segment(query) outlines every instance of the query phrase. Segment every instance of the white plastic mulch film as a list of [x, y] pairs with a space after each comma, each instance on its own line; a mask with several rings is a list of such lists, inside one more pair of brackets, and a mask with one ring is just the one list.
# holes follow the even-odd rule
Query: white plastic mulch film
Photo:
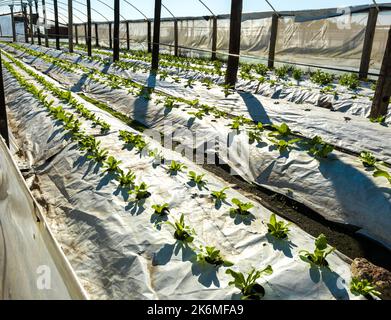
[[3, 140], [0, 137], [0, 299], [85, 299], [85, 294], [65, 257], [49, 231], [45, 220], [40, 212], [14, 162]]

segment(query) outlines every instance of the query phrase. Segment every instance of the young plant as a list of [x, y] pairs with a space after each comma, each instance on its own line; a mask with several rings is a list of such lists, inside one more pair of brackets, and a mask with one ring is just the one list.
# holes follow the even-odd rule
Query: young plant
[[300, 82], [302, 79], [303, 75], [303, 71], [301, 69], [295, 68], [294, 68], [292, 72], [292, 75], [294, 79], [298, 82]]
[[377, 123], [382, 124], [385, 122], [386, 118], [386, 116], [380, 116], [378, 117], [370, 117], [370, 121], [373, 123]]
[[362, 151], [360, 155], [360, 159], [365, 167], [370, 167], [370, 168], [375, 166], [377, 161], [375, 157], [371, 152], [367, 151]]
[[89, 159], [96, 161], [98, 163], [100, 163], [107, 159], [108, 153], [108, 151], [104, 149], [97, 149], [93, 151], [92, 154], [87, 157]]
[[179, 172], [184, 172], [182, 171], [188, 167], [183, 164], [174, 160], [172, 160], [168, 169], [168, 173], [172, 175], [173, 175]]
[[289, 231], [290, 231], [288, 227], [289, 223], [288, 224], [282, 221], [277, 221], [276, 216], [275, 214], [272, 214], [269, 223], [267, 224], [268, 228], [268, 232], [273, 236], [278, 239], [286, 239], [288, 236]]
[[109, 172], [112, 173], [118, 171], [123, 171], [121, 170], [120, 170], [119, 165], [123, 162], [121, 161], [116, 160], [113, 156], [109, 156], [107, 160], [106, 160], [104, 164], [105, 172]]
[[232, 85], [228, 84], [223, 84], [225, 85], [222, 85], [224, 96], [225, 94], [225, 98], [229, 97], [228, 96], [233, 94], [234, 92], [234, 87]]
[[225, 191], [230, 188], [226, 187], [221, 190], [219, 191], [213, 191], [211, 194], [211, 196], [215, 199], [216, 203], [218, 201], [223, 201], [227, 199], [227, 196], [225, 192]]
[[356, 74], [350, 73], [352, 74], [344, 74], [340, 76], [339, 80], [339, 84], [353, 90], [356, 89], [359, 85], [360, 84], [358, 75]]
[[135, 174], [131, 171], [129, 170], [125, 175], [125, 172], [121, 170], [119, 170], [119, 174], [116, 179], [119, 183], [121, 187], [126, 188], [131, 188], [134, 184], [135, 178], [136, 178]]
[[270, 275], [274, 272], [272, 268], [269, 264], [265, 269], [258, 271], [253, 268], [246, 277], [242, 272], [236, 272], [231, 269], [226, 270], [226, 274], [230, 275], [235, 279], [228, 284], [233, 285], [241, 291], [243, 301], [244, 300], [260, 300], [265, 294], [265, 289], [261, 285], [256, 282], [261, 276]]
[[286, 65], [281, 66], [283, 67], [277, 68], [275, 69], [275, 73], [277, 77], [281, 79], [281, 78], [285, 78], [287, 75], [290, 69], [290, 66]]
[[175, 104], [175, 100], [171, 99], [172, 98], [167, 97], [164, 103], [164, 107], [170, 110], [171, 110], [176, 107], [178, 106]]
[[269, 70], [268, 66], [267, 66], [263, 64], [258, 64], [254, 66], [254, 69], [256, 73], [262, 76], [266, 76], [268, 71], [269, 71]]
[[327, 243], [327, 239], [325, 235], [321, 233], [315, 241], [315, 249], [313, 253], [308, 252], [310, 251], [304, 250], [300, 251], [300, 256], [303, 260], [320, 267], [328, 267], [329, 263], [327, 262], [326, 257], [334, 251], [337, 249], [333, 248], [329, 248]]
[[196, 112], [188, 112], [189, 115], [191, 115], [200, 120], [202, 120], [206, 113], [204, 110], [200, 110]]
[[282, 123], [281, 125], [275, 125], [277, 124], [272, 125], [272, 127], [275, 131], [270, 133], [269, 136], [280, 135], [285, 137], [291, 134], [292, 134], [292, 132], [290, 128], [286, 123]]
[[328, 144], [325, 142], [323, 140], [320, 136], [315, 136], [309, 143], [310, 148], [309, 152], [316, 157], [323, 158], [327, 158], [330, 153], [333, 152], [334, 148], [332, 145]]
[[212, 80], [208, 78], [206, 78], [202, 80], [202, 85], [206, 87], [208, 91], [209, 90], [212, 88], [213, 84], [214, 84]]
[[152, 195], [151, 194], [148, 190], [148, 186], [143, 182], [138, 186], [135, 186], [134, 189], [129, 191], [128, 193], [131, 194], [135, 195], [135, 197], [136, 201], [140, 201], [148, 198]]
[[378, 168], [376, 168], [376, 170], [373, 174], [374, 177], [383, 177], [387, 179], [390, 184], [391, 184], [391, 174], [386, 171], [382, 170]]
[[169, 204], [167, 203], [162, 204], [164, 205], [152, 205], [152, 209], [154, 209], [154, 213], [160, 216], [164, 216], [169, 214]]
[[252, 130], [251, 130], [248, 132], [249, 142], [251, 144], [255, 143], [253, 142], [261, 143], [262, 141], [262, 135], [260, 131]]
[[313, 82], [320, 85], [327, 85], [331, 83], [334, 79], [334, 75], [333, 75], [329, 73], [323, 72], [320, 70], [316, 70], [318, 71], [313, 72], [310, 78], [312, 82]]
[[240, 215], [245, 216], [250, 214], [249, 210], [254, 207], [254, 205], [250, 203], [244, 203], [242, 202], [238, 199], [235, 198], [231, 200], [234, 205], [236, 205], [236, 208], [234, 208], [230, 209], [230, 213], [236, 215]]
[[207, 183], [206, 179], [205, 181], [204, 178], [205, 174], [197, 175], [194, 171], [190, 171], [188, 174], [189, 177], [191, 181], [192, 181], [197, 185], [201, 187], [205, 186]]
[[186, 88], [188, 87], [192, 89], [194, 87], [195, 79], [190, 78], [190, 79], [187, 80], [187, 82], [184, 87]]
[[200, 246], [200, 252], [197, 256], [197, 261], [201, 263], [205, 263], [205, 262], [215, 266], [216, 267], [224, 266], [227, 267], [233, 266], [233, 263], [223, 258], [220, 252], [220, 250], [218, 250], [214, 247], [210, 246], [205, 246], [207, 247]]
[[194, 238], [195, 234], [196, 236], [195, 230], [185, 224], [184, 217], [183, 213], [178, 221], [177, 219], [174, 223], [173, 223], [169, 221], [167, 222], [166, 223], [172, 226], [175, 230], [174, 234], [174, 238], [179, 241], [181, 241], [185, 243], [189, 243], [193, 242]]
[[370, 283], [367, 279], [361, 279], [354, 277], [353, 277], [351, 282], [350, 285], [350, 289], [351, 293], [357, 296], [361, 295], [366, 297], [372, 295], [379, 297], [382, 294], [378, 291], [377, 291], [375, 286]]
[[295, 138], [297, 139], [287, 140], [289, 141], [285, 140], [281, 139], [282, 140], [277, 140], [271, 139], [271, 140], [275, 146], [279, 151], [280, 152], [285, 152], [285, 151], [290, 149], [293, 148], [294, 144], [302, 140], [299, 138]]

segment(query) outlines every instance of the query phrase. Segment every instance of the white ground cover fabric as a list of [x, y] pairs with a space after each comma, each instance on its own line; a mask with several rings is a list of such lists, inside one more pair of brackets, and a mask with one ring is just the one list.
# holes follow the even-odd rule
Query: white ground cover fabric
[[45, 218], [39, 209], [16, 166], [3, 140], [0, 137], [0, 245], [0, 296], [1, 300], [16, 299], [31, 299], [35, 300], [54, 299], [86, 299], [86, 294], [77, 279], [75, 274], [49, 229]]
[[[269, 237], [264, 222], [269, 220], [271, 212], [252, 199], [255, 206], [252, 220], [241, 221], [230, 217], [228, 205], [224, 203], [220, 209], [216, 209], [209, 197], [210, 190], [218, 190], [226, 185], [222, 180], [206, 172], [174, 152], [161, 148], [157, 142], [150, 140], [151, 147], [159, 149], [167, 159], [182, 160], [190, 170], [206, 174], [209, 191], [191, 187], [185, 174], [169, 177], [163, 166], [153, 166], [152, 159], [124, 149], [118, 138], [118, 130], [133, 130], [86, 102], [86, 107], [112, 126], [110, 134], [103, 136], [97, 135], [97, 129], [92, 129], [83, 120], [83, 128], [90, 134], [94, 134], [111, 155], [124, 162], [120, 167], [133, 169], [139, 179], [150, 185], [152, 196], [140, 207], [133, 207], [124, 199], [124, 195], [109, 175], [103, 174], [95, 164], [88, 161], [66, 137], [60, 126], [48, 116], [46, 110], [27, 93], [19, 87], [15, 79], [5, 72], [5, 88], [10, 117], [17, 131], [17, 141], [31, 140], [30, 148], [35, 174], [33, 178], [35, 198], [46, 201], [47, 217], [54, 232], [82, 283], [92, 298], [137, 299], [238, 299], [237, 289], [227, 286], [230, 279], [225, 273], [224, 268], [216, 269], [196, 264], [193, 250], [180, 248], [174, 241], [172, 229], [167, 225], [157, 226], [150, 207], [154, 203], [170, 202], [171, 209], [170, 219], [184, 212], [186, 221], [197, 231], [196, 244], [213, 245], [221, 249], [226, 258], [235, 263], [234, 269], [246, 271], [252, 267], [260, 268], [270, 263], [275, 271], [272, 275], [260, 280], [266, 290], [266, 299], [356, 299], [349, 293], [350, 273], [348, 259], [337, 251], [328, 257], [331, 270], [311, 268], [297, 256], [301, 249], [312, 250], [314, 239], [293, 224], [289, 243], [277, 241]], [[243, 195], [231, 189], [227, 191], [228, 199], [236, 197], [244, 201], [250, 201]], [[50, 156], [47, 151], [54, 148], [58, 151]]]
[[[219, 145], [218, 155], [244, 179], [285, 195], [306, 205], [322, 215], [329, 220], [352, 225], [362, 229], [358, 231], [391, 247], [391, 200], [391, 192], [387, 179], [372, 178], [372, 172], [365, 169], [357, 157], [336, 151], [328, 158], [319, 161], [297, 147], [288, 154], [282, 155], [267, 143], [256, 146], [248, 146], [247, 134], [234, 135], [230, 147]], [[179, 142], [184, 147], [192, 150], [202, 147], [205, 141], [210, 141], [216, 137], [223, 142], [231, 131], [228, 127], [230, 121], [222, 119], [214, 120], [210, 117], [206, 117], [202, 120], [191, 119], [187, 113], [191, 109], [177, 108], [168, 113], [162, 105], [156, 105], [155, 101], [147, 102], [143, 99], [131, 95], [125, 90], [113, 90], [72, 73], [62, 72], [39, 59], [26, 57], [26, 62], [30, 62], [41, 71], [47, 71], [50, 76], [70, 87], [74, 91], [83, 91], [98, 99], [104, 101], [117, 110], [132, 117], [147, 126], [167, 135], [174, 135], [174, 141]], [[331, 137], [340, 145], [349, 149], [346, 140], [361, 147], [352, 148], [358, 152], [364, 149], [372, 150], [378, 157], [389, 161], [391, 137], [389, 128], [373, 124], [364, 119], [353, 119], [346, 124], [339, 119], [334, 119], [334, 127], [332, 121], [335, 114], [327, 111], [311, 118], [312, 112], [298, 112], [298, 106], [286, 111], [290, 106], [269, 104], [262, 99], [266, 116], [274, 122], [273, 116], [278, 119], [282, 117], [294, 129], [301, 131], [295, 124], [300, 123], [305, 124], [313, 135], [319, 134], [326, 140]], [[186, 90], [166, 83], [158, 87], [177, 96], [186, 96]], [[227, 109], [240, 109], [241, 105], [236, 103], [241, 99], [235, 95], [224, 100]], [[205, 100], [210, 97], [219, 103], [218, 92], [213, 96], [212, 89]], [[207, 93], [201, 92], [199, 98], [202, 102]], [[217, 151], [210, 148], [206, 151], [212, 155]], [[236, 148], [242, 148], [243, 153], [234, 152]], [[251, 103], [260, 112], [256, 102]], [[60, 53], [49, 50], [53, 55]], [[277, 111], [284, 108], [284, 113]], [[61, 58], [66, 58], [62, 53]], [[218, 106], [223, 106], [221, 101]], [[84, 61], [86, 65], [91, 63]]]

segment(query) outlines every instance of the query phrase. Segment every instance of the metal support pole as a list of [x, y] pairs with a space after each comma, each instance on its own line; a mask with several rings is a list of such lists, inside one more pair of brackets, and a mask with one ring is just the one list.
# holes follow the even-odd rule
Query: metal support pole
[[126, 23], [126, 36], [127, 46], [127, 50], [130, 50], [130, 28], [128, 20]]
[[109, 48], [112, 49], [113, 49], [112, 33], [112, 23], [109, 23]]
[[34, 36], [33, 23], [33, 19], [32, 4], [32, 0], [29, 0], [29, 4], [28, 2], [29, 8], [29, 21], [30, 29], [29, 31], [31, 39], [31, 44], [34, 44]]
[[25, 38], [25, 42], [28, 43], [28, 31], [27, 14], [27, 4], [22, 2], [21, 1], [22, 7], [23, 16], [24, 24], [24, 30]]
[[371, 118], [376, 118], [387, 115], [391, 94], [391, 28], [390, 28], [385, 52], [382, 65], [380, 74], [374, 98], [370, 115]]
[[230, 32], [229, 54], [226, 76], [226, 84], [234, 87], [236, 83], [237, 79], [237, 74], [239, 66], [240, 43], [241, 33], [241, 22], [242, 16], [243, 0], [231, 0]]
[[8, 127], [7, 114], [5, 100], [5, 96], [3, 78], [2, 69], [1, 52], [0, 55], [0, 134], [4, 139], [8, 147], [9, 147], [9, 140]]
[[75, 25], [75, 31], [74, 29], [75, 35], [75, 42], [77, 46], [79, 44], [78, 37], [79, 39], [78, 34], [78, 25]]
[[85, 41], [86, 46], [88, 42], [88, 29], [87, 31], [88, 27], [87, 29], [87, 24], [88, 23], [84, 24], [84, 27]]
[[99, 47], [99, 42], [98, 29], [98, 25], [99, 24], [95, 23], [95, 46], [98, 47]]
[[11, 20], [12, 28], [13, 42], [16, 42], [17, 41], [16, 36], [16, 31], [14, 15], [14, 5], [9, 5], [11, 13]]
[[49, 47], [48, 31], [47, 24], [46, 7], [45, 0], [42, 0], [43, 17], [44, 21], [44, 25], [45, 41], [45, 46], [48, 47]]
[[148, 49], [148, 53], [151, 53], [152, 51], [152, 23], [149, 19], [147, 22], [147, 35]]
[[278, 26], [279, 15], [275, 13], [274, 13], [272, 17], [271, 35], [270, 42], [269, 50], [268, 67], [270, 68], [274, 68], [275, 54], [276, 44], [277, 40]]
[[155, 0], [154, 17], [154, 24], [153, 41], [152, 58], [151, 71], [153, 72], [157, 72], [159, 65], [159, 55], [160, 45], [159, 47], [160, 39], [160, 33], [161, 13], [162, 1], [160, 0]]
[[178, 22], [176, 18], [174, 21], [174, 54], [177, 58], [179, 55], [179, 41], [178, 26]]
[[53, 0], [54, 8], [55, 27], [55, 31], [56, 47], [57, 50], [60, 50], [60, 41], [59, 28], [58, 11], [58, 5], [57, 0]]
[[87, 0], [87, 31], [86, 35], [87, 53], [90, 58], [92, 55], [91, 35], [92, 28], [91, 27], [91, 5], [90, 0]]
[[359, 75], [360, 79], [367, 79], [368, 75], [373, 44], [375, 34], [378, 15], [378, 10], [376, 7], [372, 7], [369, 11], [367, 24], [364, 43], [363, 48], [361, 60], [360, 71]]
[[217, 48], [217, 17], [215, 16], [213, 16], [213, 23], [212, 40], [212, 55], [211, 59], [213, 60], [217, 60], [217, 52], [216, 54]]
[[39, 45], [43, 44], [41, 42], [41, 35], [39, 25], [39, 15], [38, 4], [38, 0], [34, 0], [35, 2], [35, 7], [37, 18], [37, 31], [38, 41], [38, 45]]
[[114, 3], [114, 34], [113, 57], [113, 61], [118, 61], [119, 59], [119, 47], [120, 43], [119, 38], [120, 18], [120, 5], [119, 0], [115, 0]]
[[[69, 52], [73, 53], [74, 50], [73, 45], [73, 7], [72, 0], [68, 0], [68, 42]], [[76, 36], [77, 38], [77, 35]]]

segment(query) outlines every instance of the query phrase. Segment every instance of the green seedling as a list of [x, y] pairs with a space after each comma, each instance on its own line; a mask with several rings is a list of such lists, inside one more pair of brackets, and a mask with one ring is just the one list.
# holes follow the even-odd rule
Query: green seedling
[[391, 184], [391, 174], [386, 171], [382, 170], [378, 168], [376, 168], [376, 170], [373, 174], [374, 177], [382, 177], [387, 179], [390, 184]]
[[227, 194], [224, 192], [230, 188], [226, 187], [221, 190], [219, 191], [213, 191], [211, 194], [212, 197], [217, 201], [223, 201], [227, 199]]
[[242, 202], [238, 199], [235, 198], [231, 200], [234, 205], [236, 205], [236, 208], [234, 208], [230, 209], [230, 213], [236, 215], [240, 215], [245, 216], [250, 214], [249, 210], [255, 206], [251, 203], [244, 203]]
[[129, 191], [128, 193], [131, 195], [135, 195], [135, 197], [136, 201], [140, 201], [148, 198], [152, 195], [151, 194], [148, 190], [148, 185], [147, 187], [146, 183], [142, 182], [139, 186], [134, 186], [134, 189]]
[[272, 268], [269, 264], [265, 269], [258, 271], [253, 268], [246, 276], [240, 272], [236, 272], [231, 269], [226, 270], [226, 274], [230, 275], [235, 279], [229, 283], [230, 286], [234, 286], [241, 291], [243, 301], [244, 300], [260, 300], [265, 294], [265, 288], [256, 282], [261, 276], [270, 275], [274, 272]]
[[370, 168], [375, 166], [377, 162], [377, 161], [375, 157], [371, 152], [367, 151], [362, 151], [360, 155], [360, 159], [364, 166], [366, 167], [370, 167]]
[[328, 144], [325, 142], [323, 140], [320, 136], [317, 136], [312, 139], [309, 143], [310, 148], [309, 153], [315, 156], [316, 157], [323, 158], [327, 158], [330, 153], [333, 152], [334, 148], [332, 145]]
[[119, 165], [123, 162], [121, 161], [116, 160], [113, 156], [109, 156], [107, 160], [106, 160], [104, 164], [105, 172], [109, 172], [112, 173], [117, 171], [121, 171], [119, 167]]
[[174, 160], [172, 160], [168, 169], [168, 172], [171, 174], [175, 174], [179, 172], [184, 172], [182, 171], [188, 167], [183, 164]]
[[204, 178], [205, 174], [197, 175], [194, 171], [190, 171], [188, 174], [188, 176], [192, 182], [193, 181], [196, 185], [201, 186], [205, 186], [207, 183], [206, 179], [205, 181]]
[[207, 247], [200, 246], [200, 253], [197, 254], [197, 261], [200, 263], [208, 263], [217, 267], [223, 266], [228, 267], [233, 266], [233, 263], [227, 260], [221, 255], [220, 250], [218, 250], [214, 247], [210, 246], [205, 246]]
[[273, 236], [278, 239], [286, 239], [288, 236], [289, 231], [290, 231], [288, 227], [289, 223], [288, 224], [282, 221], [277, 221], [276, 216], [275, 214], [272, 214], [269, 223], [267, 224], [268, 228], [268, 232]]
[[360, 84], [358, 75], [356, 74], [350, 73], [352, 74], [344, 74], [340, 76], [339, 80], [339, 84], [353, 90], [356, 89], [359, 85]]
[[382, 294], [380, 292], [376, 290], [376, 286], [374, 286], [371, 282], [366, 279], [361, 279], [354, 277], [353, 277], [351, 282], [350, 285], [350, 289], [351, 293], [357, 296], [361, 295], [366, 297], [370, 295], [373, 295], [378, 297]]
[[125, 175], [125, 172], [121, 170], [119, 170], [119, 174], [116, 178], [119, 183], [121, 187], [126, 188], [130, 188], [134, 185], [135, 179], [136, 178], [135, 174], [131, 171], [129, 170]]
[[193, 242], [194, 238], [195, 234], [196, 236], [195, 230], [185, 224], [184, 217], [183, 213], [178, 221], [177, 219], [174, 223], [173, 223], [169, 221], [167, 222], [166, 223], [172, 226], [175, 230], [174, 234], [174, 238], [179, 241], [181, 241], [185, 243], [189, 243]]
[[169, 214], [170, 213], [169, 208], [169, 204], [167, 203], [162, 204], [164, 205], [152, 205], [152, 209], [154, 209], [154, 213], [160, 216], [165, 216]]
[[318, 71], [313, 72], [310, 78], [312, 82], [313, 82], [320, 85], [327, 85], [333, 82], [335, 76], [329, 73], [323, 72], [320, 70], [316, 70]]
[[310, 251], [305, 250], [301, 250], [300, 252], [300, 256], [303, 260], [320, 267], [328, 267], [329, 265], [328, 260], [327, 262], [326, 257], [334, 251], [337, 249], [333, 248], [329, 248], [327, 243], [327, 239], [325, 235], [321, 233], [315, 241], [315, 249], [313, 253], [308, 252]]

